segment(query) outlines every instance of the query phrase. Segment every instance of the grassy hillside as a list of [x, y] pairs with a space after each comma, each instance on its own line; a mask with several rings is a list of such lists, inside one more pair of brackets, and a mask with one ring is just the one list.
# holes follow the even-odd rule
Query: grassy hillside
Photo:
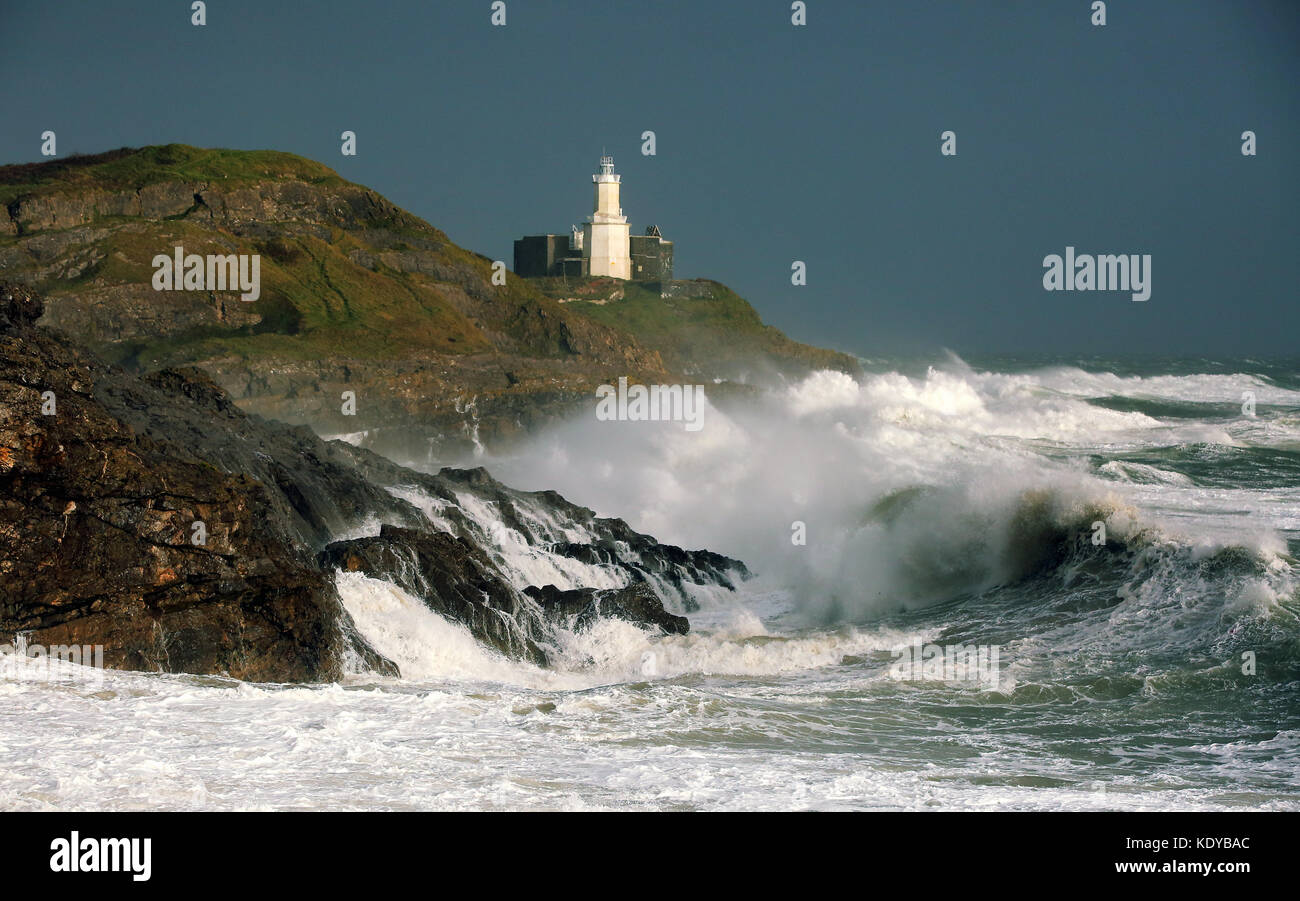
[[[317, 163], [279, 152], [212, 150], [172, 145], [0, 169], [0, 196], [17, 228], [0, 240], [0, 262], [8, 272], [46, 293], [53, 300], [51, 320], [113, 359], [138, 362], [143, 367], [200, 362], [217, 354], [251, 358], [268, 354], [311, 360], [331, 354], [374, 360], [401, 358], [415, 353], [461, 355], [495, 352], [547, 357], [571, 354], [562, 325], [572, 317], [519, 278], [501, 286], [491, 285], [491, 261], [454, 245], [442, 232]], [[151, 288], [153, 256], [179, 245], [189, 253], [260, 253], [262, 299], [245, 307], [236, 298], [206, 311], [192, 309], [193, 297], [177, 291], [161, 296]], [[162, 189], [149, 210], [136, 198], [151, 187]], [[170, 304], [182, 313], [169, 322], [156, 314]]]
[[[851, 358], [796, 343], [761, 321], [750, 305], [720, 284], [703, 282], [705, 296], [667, 299], [631, 283], [601, 284], [576, 302], [542, 282], [509, 275], [505, 285], [492, 284], [492, 260], [455, 245], [442, 231], [319, 163], [275, 151], [208, 150], [178, 144], [0, 168], [0, 275], [37, 289], [47, 297], [43, 325], [62, 331], [106, 357], [141, 371], [188, 364], [204, 369], [247, 409], [328, 432], [413, 427], [466, 436], [524, 431], [546, 410], [589, 399], [594, 386], [617, 379], [735, 378], [756, 365], [797, 371], [820, 366], [853, 367]], [[261, 298], [249, 304], [235, 291], [154, 291], [152, 259], [180, 245], [190, 254], [260, 254]], [[367, 395], [355, 418], [341, 419], [337, 397], [343, 388]]]
[[[855, 372], [858, 364], [848, 355], [795, 342], [774, 327], [765, 325], [751, 305], [724, 285], [704, 279], [689, 286], [693, 296], [663, 297], [651, 284], [617, 283], [621, 299], [572, 299], [565, 307], [635, 338], [645, 346], [659, 352], [670, 369], [715, 374], [725, 368], [732, 373], [761, 362], [786, 371], [825, 367]], [[565, 292], [552, 286], [549, 291]]]
[[250, 151], [197, 148], [179, 143], [141, 148], [124, 148], [99, 154], [77, 156], [37, 163], [0, 167], [0, 203], [7, 205], [20, 196], [59, 192], [72, 188], [103, 190], [133, 189], [168, 181], [193, 182], [213, 180], [253, 183], [268, 179], [291, 179], [312, 184], [339, 185], [346, 183], [337, 173], [320, 163], [277, 151]]

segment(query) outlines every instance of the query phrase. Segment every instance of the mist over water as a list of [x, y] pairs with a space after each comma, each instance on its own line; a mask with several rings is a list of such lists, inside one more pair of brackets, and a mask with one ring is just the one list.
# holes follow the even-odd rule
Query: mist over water
[[[951, 357], [936, 361], [870, 362], [861, 380], [830, 371], [762, 386], [748, 399], [707, 404], [698, 433], [676, 422], [597, 421], [593, 412], [548, 429], [509, 455], [470, 460], [517, 489], [551, 489], [663, 541], [738, 556], [758, 575], [731, 592], [715, 587], [665, 601], [692, 621], [689, 635], [663, 636], [614, 619], [560, 637], [553, 669], [506, 660], [390, 583], [340, 571], [336, 584], [359, 629], [403, 670], [399, 680], [356, 674], [342, 686], [279, 688], [214, 679], [110, 673], [95, 691], [12, 680], [1, 687], [0, 735], [22, 735], [41, 756], [7, 748], [14, 764], [0, 807], [74, 806], [712, 809], [989, 808], [1060, 809], [1300, 808], [1300, 623], [1295, 554], [1300, 547], [1300, 380], [1294, 367], [1253, 361], [997, 361], [974, 367]], [[998, 648], [995, 685], [931, 675], [898, 679], [896, 654], [914, 643]], [[507, 538], [492, 552], [519, 583], [618, 584], [616, 573]], [[466, 495], [460, 510], [485, 532], [500, 534], [500, 512]], [[442, 503], [406, 486], [389, 487], [439, 523]], [[236, 756], [195, 754], [204, 742], [228, 742]], [[81, 777], [87, 756], [102, 763], [94, 781]], [[806, 544], [791, 543], [795, 522], [806, 524]], [[59, 744], [71, 722], [86, 738]], [[1255, 416], [1242, 413], [1244, 392], [1254, 396]]]
[[[1212, 448], [1295, 451], [1300, 392], [1256, 375], [1119, 376], [1060, 366], [1021, 373], [978, 372], [952, 357], [911, 377], [894, 370], [870, 373], [860, 382], [840, 372], [822, 372], [769, 390], [756, 400], [706, 408], [704, 429], [692, 435], [675, 423], [610, 423], [583, 416], [551, 430], [509, 457], [481, 460], [508, 483], [525, 488], [551, 487], [605, 515], [618, 515], [662, 540], [732, 554], [791, 593], [811, 624], [861, 623], [900, 609], [912, 609], [1017, 581], [1102, 522], [1112, 542], [1180, 540], [1202, 546], [1240, 545], [1270, 559], [1286, 547], [1278, 527], [1296, 527], [1294, 515], [1278, 521], [1276, 508], [1293, 498], [1279, 494], [1266, 508], [1241, 510], [1236, 500], [1219, 511], [1199, 482], [1202, 476], [1131, 459], [1159, 449]], [[1113, 399], [1209, 406], [1210, 415], [1177, 419], [1103, 405]], [[1243, 391], [1251, 391], [1264, 411], [1249, 419], [1238, 408]], [[796, 522], [806, 525], [806, 546], [792, 543]], [[1188, 523], [1189, 503], [1202, 515]]]

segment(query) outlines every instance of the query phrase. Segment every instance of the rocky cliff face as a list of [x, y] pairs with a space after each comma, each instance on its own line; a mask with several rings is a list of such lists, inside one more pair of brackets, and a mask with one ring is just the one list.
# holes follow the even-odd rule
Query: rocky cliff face
[[547, 663], [557, 628], [581, 628], [597, 616], [616, 616], [666, 631], [682, 631], [686, 621], [663, 608], [689, 609], [694, 590], [728, 590], [748, 573], [737, 560], [663, 545], [549, 492], [516, 492], [479, 470], [444, 470], [433, 476], [405, 469], [371, 452], [248, 414], [200, 370], [163, 370], [140, 378], [34, 323], [42, 314], [41, 300], [22, 286], [0, 285], [0, 642], [22, 635], [43, 644], [103, 644], [108, 666], [174, 672], [221, 673], [256, 681], [336, 680], [348, 667], [396, 672], [359, 634], [334, 588], [335, 569], [358, 571], [399, 584], [503, 653]]
[[0, 340], [0, 639], [8, 641], [21, 631], [40, 644], [103, 644], [106, 665], [119, 668], [228, 674], [250, 680], [306, 680], [338, 678], [347, 645], [364, 654], [328, 578], [295, 548], [274, 510], [276, 495], [252, 477], [224, 470], [179, 444], [138, 433], [114, 413], [121, 403], [151, 405], [158, 417], [175, 404], [150, 383], [133, 384], [29, 323], [38, 304], [17, 289], [4, 289], [2, 308], [24, 307], [23, 315], [5, 317]]
[[[849, 358], [797, 344], [761, 324], [746, 303], [730, 294], [715, 312], [683, 300], [654, 309], [664, 318], [648, 328], [645, 314], [619, 305], [562, 304], [528, 280], [509, 275], [505, 285], [493, 284], [490, 260], [455, 246], [445, 234], [364, 187], [349, 183], [324, 166], [288, 154], [211, 150], [169, 145], [0, 169], [0, 276], [39, 290], [48, 298], [42, 323], [136, 372], [195, 365], [203, 370], [244, 409], [326, 434], [359, 434], [368, 446], [406, 459], [446, 458], [480, 444], [503, 444], [592, 399], [596, 386], [626, 376], [636, 382], [734, 377], [737, 356], [778, 362], [781, 368], [855, 367]], [[152, 259], [179, 246], [193, 254], [259, 254], [261, 261], [262, 297], [248, 304], [234, 290], [154, 291]], [[355, 393], [354, 413], [344, 414], [344, 391]]]

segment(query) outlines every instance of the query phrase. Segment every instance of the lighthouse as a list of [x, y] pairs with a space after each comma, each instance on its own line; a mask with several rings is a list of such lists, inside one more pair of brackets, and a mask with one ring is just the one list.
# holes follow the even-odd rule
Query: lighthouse
[[603, 153], [600, 163], [600, 172], [592, 176], [594, 187], [593, 212], [581, 226], [571, 226], [570, 234], [553, 234], [529, 235], [514, 241], [514, 273], [526, 277], [609, 277], [646, 283], [670, 282], [673, 277], [673, 242], [664, 239], [657, 225], [646, 226], [644, 235], [631, 235], [629, 224], [620, 205], [620, 176], [614, 172], [614, 158]]
[[582, 252], [587, 264], [584, 268], [591, 276], [607, 276], [626, 280], [632, 277], [629, 225], [620, 205], [620, 176], [614, 173], [614, 162], [612, 156], [604, 155], [600, 161], [600, 172], [591, 176], [595, 186], [593, 211], [583, 228]]

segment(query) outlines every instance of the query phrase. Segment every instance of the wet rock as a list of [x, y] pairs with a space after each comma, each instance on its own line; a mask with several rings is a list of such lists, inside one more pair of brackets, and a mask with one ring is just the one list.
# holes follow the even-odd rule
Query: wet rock
[[6, 282], [0, 284], [0, 329], [11, 329], [34, 323], [43, 313], [44, 305], [40, 297], [24, 286]]
[[[689, 623], [665, 609], [665, 600], [689, 610], [687, 583], [728, 587], [748, 575], [742, 563], [716, 554], [667, 546], [551, 492], [521, 492], [499, 483], [483, 469], [415, 473], [372, 452], [247, 413], [212, 379], [198, 369], [167, 369], [141, 376], [104, 362], [57, 333], [32, 324], [41, 314], [41, 298], [20, 287], [0, 286], [0, 642], [13, 642], [21, 632], [33, 643], [103, 645], [105, 664], [116, 668], [229, 675], [255, 681], [337, 680], [349, 664], [396, 676], [398, 670], [361, 637], [338, 596], [334, 570], [358, 571], [397, 583], [501, 653], [542, 664], [553, 659], [557, 627], [586, 628], [597, 617], [612, 616], [679, 634]], [[491, 527], [514, 530], [529, 548], [603, 567], [628, 583], [619, 590], [528, 588], [507, 565]], [[439, 508], [438, 525], [402, 496], [406, 488], [425, 493]], [[466, 513], [465, 508], [497, 510], [501, 521], [490, 525]], [[336, 541], [339, 535], [373, 530], [378, 534]]]
[[468, 627], [475, 637], [511, 657], [545, 665], [548, 656], [539, 643], [547, 637], [540, 628], [537, 609], [524, 594], [515, 590], [488, 557], [466, 540], [441, 532], [427, 532], [384, 525], [379, 535], [332, 543], [320, 555], [321, 564], [390, 581], [424, 601], [434, 612]]
[[[41, 329], [22, 327], [0, 333], [0, 641], [13, 642], [20, 632], [40, 645], [101, 644], [109, 667], [173, 672], [222, 673], [252, 681], [319, 681], [339, 678], [348, 652], [385, 671], [394, 671], [355, 632], [331, 582], [294, 543], [292, 528], [272, 498], [277, 492], [246, 474], [224, 470], [191, 449], [135, 429], [102, 400], [130, 378], [114, 372]], [[197, 420], [220, 410], [194, 402], [183, 389], [171, 397], [140, 384], [152, 417], [168, 420], [168, 411], [184, 411]], [[188, 392], [203, 397], [205, 385]]]
[[548, 618], [580, 631], [589, 627], [597, 620], [603, 618], [618, 618], [643, 627], [657, 628], [667, 634], [687, 634], [689, 630], [689, 619], [666, 611], [659, 596], [645, 582], [637, 582], [623, 588], [599, 590], [590, 588], [562, 590], [553, 585], [526, 587], [525, 592], [539, 604]]

